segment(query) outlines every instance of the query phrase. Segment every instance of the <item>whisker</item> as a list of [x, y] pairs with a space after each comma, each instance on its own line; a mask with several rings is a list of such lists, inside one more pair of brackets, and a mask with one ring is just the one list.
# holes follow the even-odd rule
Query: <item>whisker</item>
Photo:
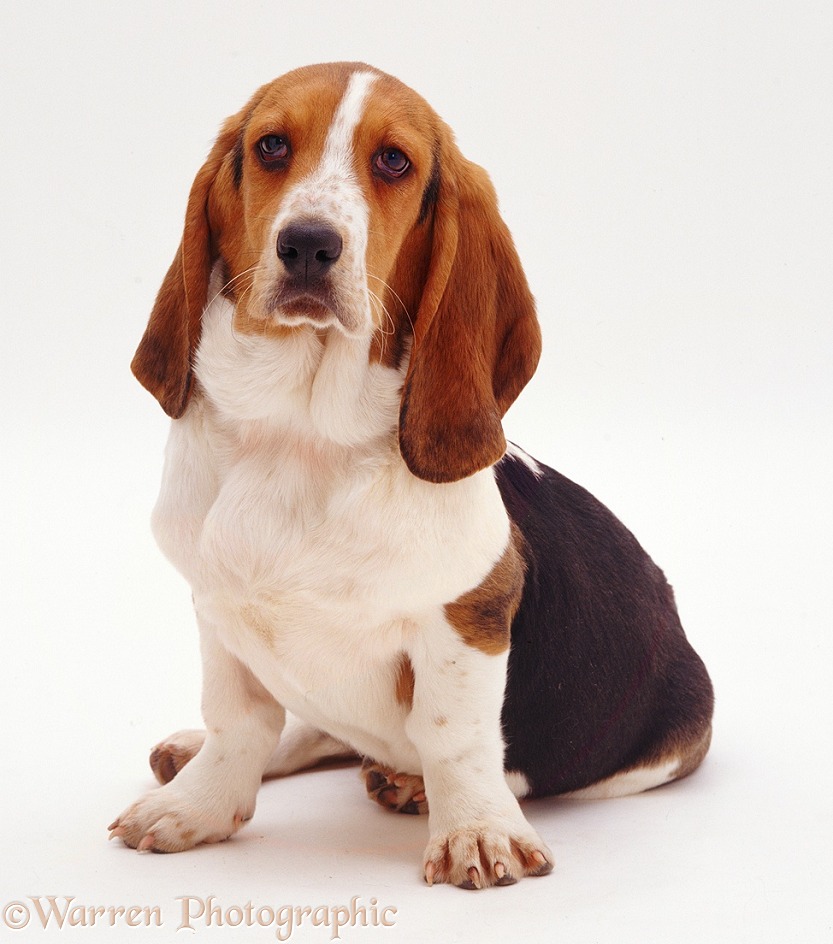
[[236, 276], [228, 280], [211, 299], [206, 307], [214, 303], [219, 296], [235, 282], [239, 279], [264, 267], [256, 264], [244, 270]]
[[413, 331], [414, 329], [414, 323], [409, 311], [403, 300], [395, 290], [383, 279], [369, 272], [367, 274], [369, 278], [372, 278], [382, 283], [382, 284], [394, 297], [398, 302]]
[[384, 287], [387, 288], [399, 303], [406, 315], [408, 314], [407, 307], [401, 297], [385, 280], [369, 272], [367, 276], [381, 282]]
[[[241, 304], [246, 298], [254, 289], [254, 285], [252, 281], [244, 290], [238, 300], [238, 304]], [[241, 337], [235, 327], [235, 319], [231, 318], [231, 330], [233, 339], [239, 343], [243, 343]]]
[[[389, 332], [386, 332], [384, 328], [384, 321], [380, 318], [381, 325], [378, 331], [379, 345], [380, 360], [384, 361], [386, 355]], [[389, 317], [385, 311], [385, 318]], [[375, 300], [378, 303], [378, 300]]]
[[378, 295], [368, 288], [368, 292], [371, 302], [376, 304], [384, 315], [387, 323], [389, 326], [389, 330], [385, 330], [385, 322], [383, 321], [379, 328], [381, 353], [382, 360], [385, 357], [387, 345], [387, 339], [396, 335], [396, 323], [382, 300]]
[[389, 311], [382, 300], [378, 295], [368, 288], [368, 293], [372, 301], [375, 301], [381, 311], [385, 316], [391, 327], [391, 331], [385, 331], [383, 326], [380, 326], [381, 333], [388, 336], [391, 336], [395, 334], [395, 323]]

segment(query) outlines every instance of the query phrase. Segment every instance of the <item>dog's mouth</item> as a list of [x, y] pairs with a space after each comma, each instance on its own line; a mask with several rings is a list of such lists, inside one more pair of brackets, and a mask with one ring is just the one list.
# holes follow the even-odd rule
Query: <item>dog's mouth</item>
[[278, 280], [267, 294], [262, 307], [264, 319], [276, 325], [287, 327], [309, 325], [321, 329], [335, 327], [352, 338], [363, 334], [363, 321], [353, 310], [354, 306], [346, 305], [331, 283], [329, 279], [319, 280], [312, 284], [306, 284], [301, 280], [283, 278]]
[[287, 324], [305, 322], [322, 325], [339, 320], [338, 313], [340, 309], [335, 294], [329, 284], [317, 285], [313, 288], [288, 282], [277, 286], [267, 303], [266, 308], [268, 315], [279, 323]]

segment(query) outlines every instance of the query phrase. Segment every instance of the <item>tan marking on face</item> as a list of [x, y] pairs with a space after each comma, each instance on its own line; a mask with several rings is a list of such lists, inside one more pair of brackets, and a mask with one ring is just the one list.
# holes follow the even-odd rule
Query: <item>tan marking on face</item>
[[395, 369], [399, 367], [411, 345], [416, 314], [430, 264], [431, 232], [427, 223], [416, 227], [405, 236], [385, 285], [380, 281], [376, 284], [370, 267], [368, 277], [369, 289], [380, 296], [372, 304], [374, 315], [380, 322], [371, 342], [370, 361]]
[[413, 666], [409, 657], [404, 653], [399, 656], [396, 667], [395, 692], [395, 697], [398, 704], [406, 706], [410, 709], [412, 705], [415, 681]]
[[[249, 115], [239, 137], [242, 176], [239, 189], [233, 185], [231, 167], [235, 155], [229, 155], [229, 171], [221, 191], [216, 196], [218, 203], [216, 216], [224, 216], [223, 236], [218, 247], [228, 271], [228, 281], [236, 298], [235, 329], [247, 333], [265, 333], [261, 326], [276, 327], [262, 309], [262, 292], [270, 290], [264, 266], [276, 253], [272, 231], [276, 215], [287, 195], [314, 172], [321, 159], [329, 127], [344, 93], [351, 72], [361, 67], [357, 64], [332, 64], [298, 69], [262, 87], [252, 100]], [[265, 167], [258, 158], [257, 145], [260, 138], [271, 134], [287, 137], [292, 154], [284, 166]]]
[[[395, 368], [404, 358], [428, 269], [431, 243], [430, 221], [418, 222], [424, 194], [434, 168], [437, 143], [448, 131], [424, 99], [395, 79], [358, 64], [347, 63], [292, 72], [261, 91], [241, 136], [243, 178], [239, 194], [228, 187], [217, 188], [229, 218], [221, 248], [227, 271], [225, 282], [237, 303], [235, 330], [263, 335], [274, 320], [263, 311], [262, 301], [271, 288], [266, 270], [274, 251], [272, 225], [288, 198], [304, 192], [307, 181], [318, 173], [330, 127], [353, 74], [369, 71], [374, 77], [353, 133], [353, 177], [368, 211], [366, 251], [359, 267], [362, 283], [349, 291], [368, 297], [374, 328], [370, 359]], [[285, 169], [265, 170], [256, 155], [258, 139], [269, 133], [285, 135], [291, 144], [291, 158]], [[403, 178], [391, 181], [374, 172], [374, 159], [380, 150], [392, 147], [404, 151], [411, 164]], [[357, 262], [349, 255], [349, 219], [330, 210], [322, 213], [346, 241], [343, 256], [333, 267], [333, 276], [339, 275], [338, 267]], [[282, 274], [274, 265], [272, 280]], [[216, 216], [224, 215], [218, 204]]]
[[446, 617], [465, 643], [489, 655], [497, 655], [509, 648], [511, 623], [521, 599], [525, 569], [523, 558], [519, 549], [522, 545], [522, 537], [518, 529], [512, 524], [509, 543], [502, 557], [480, 585], [462, 596], [456, 601], [445, 606]]
[[[379, 75], [353, 140], [369, 214], [366, 266], [367, 286], [371, 294], [374, 319], [381, 334], [378, 344], [379, 353], [391, 348], [384, 341], [393, 337], [406, 325], [409, 331], [415, 317], [426, 275], [431, 241], [430, 221], [420, 219], [423, 197], [434, 169], [436, 151], [447, 130], [427, 103], [416, 93], [391, 76]], [[374, 171], [374, 160], [381, 151], [391, 147], [401, 151], [411, 162], [408, 171], [399, 179], [391, 180]]]

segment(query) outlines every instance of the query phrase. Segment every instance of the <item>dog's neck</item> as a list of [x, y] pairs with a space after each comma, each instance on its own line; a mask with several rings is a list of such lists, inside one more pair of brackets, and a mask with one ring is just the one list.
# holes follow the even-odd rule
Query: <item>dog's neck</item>
[[408, 359], [396, 369], [383, 366], [371, 356], [372, 338], [350, 338], [334, 327], [325, 331], [306, 326], [276, 332], [236, 330], [234, 321], [235, 309], [231, 301], [218, 295], [203, 314], [202, 336], [196, 359], [196, 375], [203, 394], [225, 427], [257, 428], [257, 435], [290, 435], [344, 448], [386, 446], [397, 429], [401, 388]]

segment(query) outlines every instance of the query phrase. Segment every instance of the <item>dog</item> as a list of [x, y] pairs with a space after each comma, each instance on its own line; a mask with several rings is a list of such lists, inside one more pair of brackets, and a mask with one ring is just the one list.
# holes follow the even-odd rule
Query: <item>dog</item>
[[500, 420], [537, 368], [541, 338], [533, 298], [486, 172], [462, 156], [450, 130], [422, 98], [396, 79], [359, 62], [302, 67], [264, 86], [224, 125], [190, 192], [181, 244], [159, 292], [131, 369], [172, 419], [161, 490], [151, 524], [160, 547], [191, 585], [200, 634], [205, 731], [180, 731], [155, 747], [150, 763], [160, 784], [123, 812], [109, 829], [132, 849], [171, 852], [226, 839], [252, 817], [260, 781], [341, 757], [360, 757], [366, 789], [384, 808], [428, 814], [429, 839], [423, 862], [424, 880], [477, 889], [551, 872], [553, 854], [524, 818], [518, 799], [550, 795], [615, 796], [649, 789], [693, 772], [710, 746], [713, 695], [708, 673], [685, 637], [666, 578], [623, 525], [590, 494], [505, 440]]

